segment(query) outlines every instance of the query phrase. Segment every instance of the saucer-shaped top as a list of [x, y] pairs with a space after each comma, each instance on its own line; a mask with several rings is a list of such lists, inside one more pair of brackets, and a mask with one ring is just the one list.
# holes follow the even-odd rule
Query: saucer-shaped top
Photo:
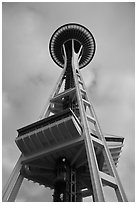
[[69, 40], [73, 39], [83, 46], [81, 59], [80, 59], [79, 63], [79, 67], [80, 69], [86, 66], [92, 59], [94, 55], [95, 51], [95, 41], [93, 36], [89, 30], [83, 26], [79, 24], [73, 23], [69, 23], [71, 24], [66, 24], [58, 28], [53, 34], [50, 41], [49, 47], [51, 56], [55, 63], [62, 68], [64, 67], [64, 61], [62, 52], [62, 48], [63, 44]]

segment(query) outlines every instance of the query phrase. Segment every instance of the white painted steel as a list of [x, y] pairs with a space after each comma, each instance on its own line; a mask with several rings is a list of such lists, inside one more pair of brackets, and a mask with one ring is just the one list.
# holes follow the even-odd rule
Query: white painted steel
[[20, 173], [22, 166], [21, 161], [22, 163], [22, 155], [21, 155], [16, 164], [11, 174], [9, 179], [4, 188], [2, 192], [2, 200], [3, 202], [14, 201], [15, 199], [21, 184], [23, 180], [23, 178], [21, 174]]

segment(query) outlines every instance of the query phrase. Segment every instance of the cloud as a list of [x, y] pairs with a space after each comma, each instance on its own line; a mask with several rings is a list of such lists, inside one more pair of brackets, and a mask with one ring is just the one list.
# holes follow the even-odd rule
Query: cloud
[[10, 170], [13, 169], [15, 163], [14, 158], [15, 160], [14, 154], [10, 154], [12, 151], [13, 153], [13, 146], [9, 144], [10, 145], [6, 144], [4, 145], [3, 146], [2, 150], [3, 158], [2, 162], [3, 164], [3, 168], [7, 170], [8, 172], [12, 171]]
[[2, 107], [3, 113], [3, 117], [7, 116], [7, 115], [10, 110], [10, 104], [8, 96], [9, 95], [5, 92], [3, 92], [2, 95]]

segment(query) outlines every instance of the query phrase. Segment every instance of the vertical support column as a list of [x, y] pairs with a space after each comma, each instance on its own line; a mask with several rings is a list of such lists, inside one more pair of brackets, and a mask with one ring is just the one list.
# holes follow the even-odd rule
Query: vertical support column
[[12, 173], [11, 174], [11, 175], [4, 189], [3, 188], [2, 197], [2, 201], [5, 202], [12, 202], [14, 201], [16, 197], [20, 187], [23, 180], [23, 177], [20, 172], [22, 167], [21, 160], [22, 160], [22, 156], [21, 155], [15, 166]]
[[103, 188], [101, 180], [99, 175], [98, 164], [97, 166], [96, 156], [94, 150], [93, 144], [91, 140], [90, 139], [89, 131], [87, 121], [86, 115], [85, 114], [84, 105], [82, 101], [82, 98], [80, 90], [78, 83], [78, 80], [76, 74], [76, 69], [79, 69], [78, 63], [79, 53], [81, 52], [75, 53], [74, 46], [74, 40], [72, 40], [72, 67], [73, 73], [76, 89], [77, 96], [79, 105], [81, 120], [81, 122], [83, 126], [83, 133], [85, 140], [85, 144], [87, 155], [89, 167], [91, 183], [92, 183], [94, 197], [96, 202], [103, 202], [105, 201], [103, 192]]
[[70, 178], [70, 202], [76, 202], [76, 174], [75, 170], [71, 168], [70, 175], [71, 173]]
[[7, 201], [10, 202], [14, 202], [15, 200], [21, 185], [24, 177], [20, 174], [19, 175], [17, 179], [15, 184], [14, 185], [9, 197]]

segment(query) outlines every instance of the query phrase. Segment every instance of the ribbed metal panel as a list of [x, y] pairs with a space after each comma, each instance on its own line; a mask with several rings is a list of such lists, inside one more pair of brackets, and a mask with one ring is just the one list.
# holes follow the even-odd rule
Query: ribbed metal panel
[[20, 135], [15, 139], [16, 143], [20, 150], [24, 155], [31, 155], [34, 153], [41, 151], [46, 148], [47, 149], [52, 147], [53, 146], [60, 144], [69, 140], [73, 140], [74, 138], [82, 136], [81, 135], [81, 128], [80, 126], [73, 115], [70, 115], [70, 116], [54, 122], [50, 124], [46, 125], [46, 123], [45, 122], [45, 126], [38, 128], [40, 129], [33, 130], [30, 132], [20, 136]]

